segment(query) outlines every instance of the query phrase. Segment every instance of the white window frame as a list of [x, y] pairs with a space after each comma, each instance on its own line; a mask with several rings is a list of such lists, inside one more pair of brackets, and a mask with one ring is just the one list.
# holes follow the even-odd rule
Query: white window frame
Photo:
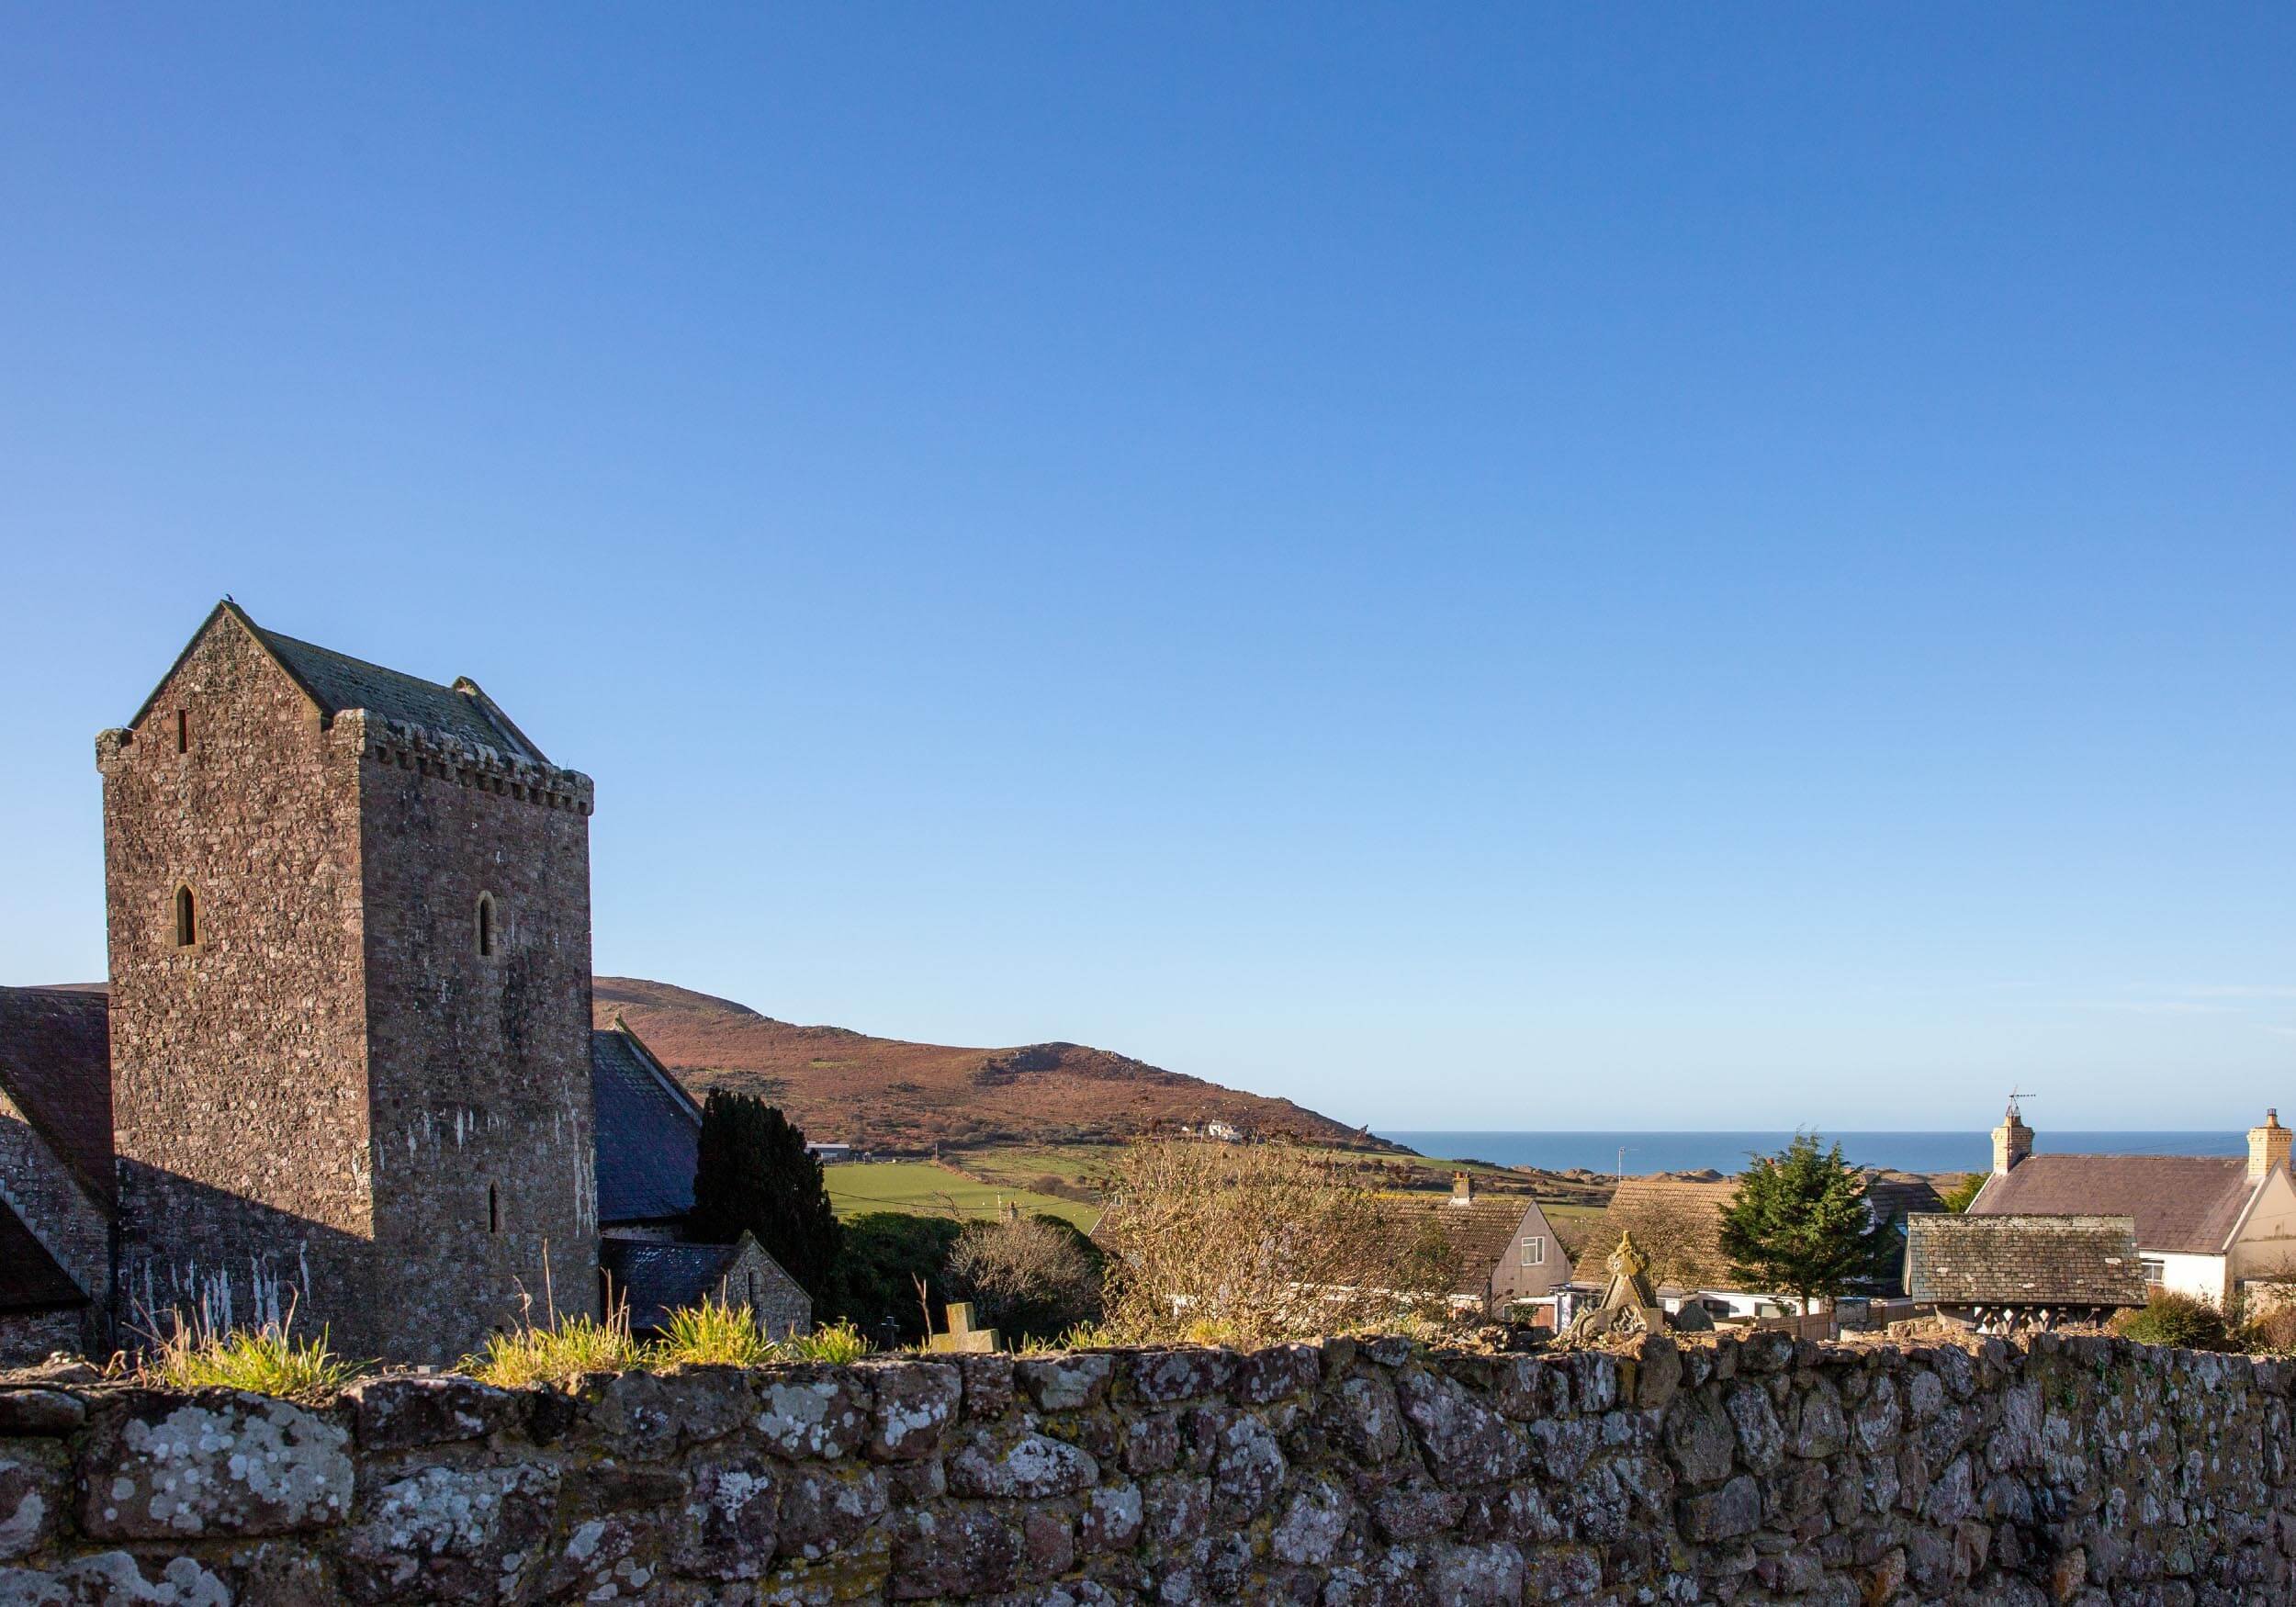
[[1546, 1260], [1547, 1240], [1546, 1235], [1525, 1235], [1521, 1242], [1522, 1265], [1525, 1267], [1544, 1266]]

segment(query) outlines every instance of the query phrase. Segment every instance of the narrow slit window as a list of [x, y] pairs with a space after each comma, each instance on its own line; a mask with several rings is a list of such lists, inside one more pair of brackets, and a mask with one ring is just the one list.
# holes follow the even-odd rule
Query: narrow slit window
[[476, 936], [477, 952], [480, 958], [493, 958], [496, 949], [496, 911], [490, 894], [482, 894], [478, 903], [476, 914]]
[[198, 921], [195, 894], [186, 885], [176, 889], [174, 903], [174, 927], [175, 947], [189, 948], [196, 946], [199, 939]]
[[188, 751], [188, 717], [187, 711], [179, 709], [175, 715], [175, 734], [177, 752], [184, 753]]
[[501, 1228], [499, 1192], [497, 1186], [490, 1183], [488, 1187], [488, 1231], [491, 1233], [499, 1233]]

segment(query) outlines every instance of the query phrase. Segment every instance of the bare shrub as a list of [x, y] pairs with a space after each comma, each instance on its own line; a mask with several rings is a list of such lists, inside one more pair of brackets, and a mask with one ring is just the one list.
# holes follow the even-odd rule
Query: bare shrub
[[1117, 1343], [1211, 1341], [1248, 1345], [1378, 1325], [1392, 1326], [1408, 1304], [1395, 1290], [1426, 1287], [1426, 1268], [1411, 1265], [1444, 1253], [1433, 1244], [1396, 1244], [1390, 1219], [1355, 1168], [1282, 1143], [1240, 1145], [1185, 1139], [1141, 1141], [1126, 1148], [1113, 1181], [1114, 1202], [1098, 1232], [1110, 1253], [1103, 1337]]
[[1698, 1199], [1659, 1195], [1612, 1202], [1601, 1226], [1605, 1250], [1615, 1243], [1618, 1232], [1629, 1233], [1646, 1259], [1653, 1284], [1695, 1287], [1719, 1274], [1719, 1212], [1712, 1203]]
[[1067, 1223], [1041, 1215], [968, 1224], [958, 1235], [947, 1262], [945, 1282], [953, 1294], [974, 1304], [976, 1322], [1002, 1330], [1009, 1338], [1050, 1338], [1097, 1318], [1100, 1310], [1101, 1260], [1088, 1240]]

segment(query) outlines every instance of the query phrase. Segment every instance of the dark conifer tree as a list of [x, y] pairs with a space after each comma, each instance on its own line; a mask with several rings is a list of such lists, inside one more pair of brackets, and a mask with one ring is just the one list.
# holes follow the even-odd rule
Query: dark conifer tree
[[1720, 1246], [1746, 1287], [1796, 1294], [1807, 1313], [1815, 1298], [1838, 1296], [1895, 1273], [1903, 1241], [1893, 1228], [1876, 1225], [1868, 1203], [1865, 1177], [1844, 1162], [1839, 1144], [1821, 1152], [1817, 1136], [1804, 1133], [1775, 1156], [1757, 1157], [1741, 1176], [1733, 1201], [1723, 1209]]
[[818, 1298], [827, 1290], [839, 1243], [839, 1228], [826, 1190], [820, 1163], [806, 1151], [805, 1134], [787, 1120], [781, 1110], [749, 1096], [720, 1089], [710, 1092], [704, 1104], [695, 1185], [695, 1204], [688, 1220], [688, 1237], [699, 1242], [732, 1243], [747, 1230], [803, 1287]]

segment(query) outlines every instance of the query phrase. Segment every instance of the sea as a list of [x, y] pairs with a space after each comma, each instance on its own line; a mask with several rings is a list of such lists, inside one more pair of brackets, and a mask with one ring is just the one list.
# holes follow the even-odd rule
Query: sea
[[[1597, 1173], [1626, 1174], [1706, 1170], [1730, 1174], [1742, 1171], [1750, 1156], [1777, 1152], [1796, 1136], [1789, 1131], [1383, 1131], [1378, 1135], [1430, 1157], [1559, 1171], [1581, 1168]], [[1824, 1143], [1840, 1143], [1846, 1160], [1855, 1164], [1927, 1174], [1985, 1170], [1991, 1165], [1991, 1139], [1987, 1131], [1845, 1131], [1819, 1134]], [[2131, 1154], [2245, 1155], [2245, 1131], [2042, 1131], [2035, 1133], [2036, 1152]]]

